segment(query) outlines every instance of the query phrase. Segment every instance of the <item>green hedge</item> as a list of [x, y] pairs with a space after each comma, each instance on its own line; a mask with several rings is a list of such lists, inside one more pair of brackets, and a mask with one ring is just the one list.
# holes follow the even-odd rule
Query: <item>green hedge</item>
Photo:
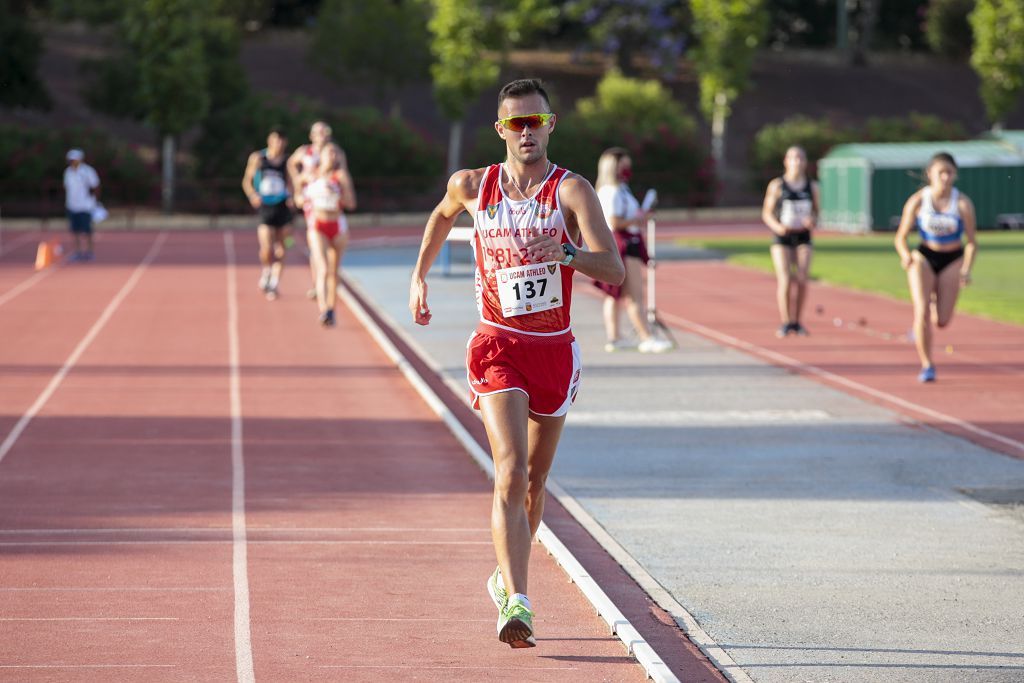
[[[631, 184], [638, 192], [652, 186], [658, 190], [661, 206], [702, 206], [714, 203], [716, 187], [713, 165], [708, 154], [699, 142], [696, 122], [658, 81], [627, 78], [613, 71], [600, 82], [593, 97], [581, 99], [573, 111], [560, 116], [549, 144], [549, 156], [554, 162], [595, 181], [600, 154], [609, 147], [620, 146], [629, 150], [634, 163], [634, 179]], [[491, 127], [478, 130], [467, 165], [476, 167], [499, 161], [505, 157], [505, 144]]]
[[88, 128], [51, 129], [12, 125], [0, 125], [0, 168], [5, 169], [0, 181], [0, 201], [5, 215], [32, 214], [63, 211], [63, 171], [67, 167], [66, 154], [70, 148], [82, 148], [86, 155], [85, 162], [96, 169], [103, 186], [102, 194], [104, 202], [111, 205], [140, 203], [150, 198], [158, 172], [140, 158], [136, 148], [114, 141], [101, 131]]
[[816, 163], [836, 145], [857, 142], [867, 143], [886, 142], [922, 142], [936, 140], [960, 140], [968, 137], [962, 124], [942, 120], [935, 116], [912, 112], [907, 117], [870, 118], [861, 125], [841, 127], [826, 118], [816, 119], [800, 116], [792, 117], [781, 122], [762, 127], [754, 138], [751, 154], [751, 180], [755, 187], [762, 189], [783, 171], [782, 164], [786, 149], [793, 145], [800, 145], [807, 151], [811, 177], [816, 176]]

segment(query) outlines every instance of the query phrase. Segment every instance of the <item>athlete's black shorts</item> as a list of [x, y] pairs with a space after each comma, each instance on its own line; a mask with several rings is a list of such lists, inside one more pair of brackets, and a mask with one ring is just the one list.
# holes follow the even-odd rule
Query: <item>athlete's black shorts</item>
[[292, 213], [285, 202], [281, 202], [273, 205], [260, 205], [259, 212], [261, 224], [270, 226], [276, 228], [280, 228], [290, 223], [292, 219]]
[[961, 247], [952, 251], [936, 251], [922, 244], [918, 246], [917, 250], [922, 254], [936, 275], [940, 273], [949, 265], [962, 257], [965, 250]]
[[811, 245], [811, 234], [810, 230], [797, 230], [795, 231], [787, 231], [785, 235], [781, 235], [775, 234], [774, 239], [775, 244], [783, 245], [787, 247], [794, 248], [800, 245]]

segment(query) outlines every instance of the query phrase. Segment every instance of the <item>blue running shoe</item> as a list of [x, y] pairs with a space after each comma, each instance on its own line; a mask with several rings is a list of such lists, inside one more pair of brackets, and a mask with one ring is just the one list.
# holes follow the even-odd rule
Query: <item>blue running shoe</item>
[[927, 366], [921, 370], [918, 376], [918, 381], [922, 383], [927, 383], [936, 381], [936, 374], [934, 366]]

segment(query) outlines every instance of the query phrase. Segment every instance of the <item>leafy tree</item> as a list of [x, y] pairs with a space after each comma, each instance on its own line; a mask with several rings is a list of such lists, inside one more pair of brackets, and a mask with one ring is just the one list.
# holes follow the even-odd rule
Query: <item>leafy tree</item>
[[971, 64], [981, 80], [980, 94], [994, 128], [1000, 128], [1007, 115], [1012, 112], [1024, 90], [1024, 5], [1018, 0], [978, 0], [977, 6], [970, 16], [970, 22], [974, 31], [975, 43]]
[[508, 48], [522, 42], [526, 37], [554, 20], [558, 11], [545, 0], [430, 0], [434, 11], [427, 25], [431, 35], [430, 48], [435, 60], [431, 67], [435, 96], [443, 112], [451, 123], [448, 156], [448, 171], [458, 170], [461, 156], [462, 122], [468, 107], [486, 90], [495, 85], [500, 73], [500, 62]]
[[727, 120], [731, 112], [732, 104], [746, 86], [755, 53], [767, 28], [768, 19], [763, 0], [691, 0], [691, 6], [694, 17], [694, 31], [699, 42], [692, 54], [699, 77], [701, 109], [712, 126], [712, 155], [720, 173], [724, 170], [724, 142]]
[[957, 59], [965, 58], [970, 55], [973, 39], [968, 18], [976, 3], [975, 0], [932, 0], [928, 5], [925, 23], [925, 34], [928, 46], [934, 53]]
[[205, 0], [134, 0], [126, 7], [123, 23], [124, 37], [131, 57], [138, 67], [138, 105], [146, 120], [162, 137], [163, 177], [162, 191], [164, 210], [170, 211], [173, 204], [173, 180], [176, 137], [201, 120], [209, 109], [210, 99], [207, 87], [208, 75], [203, 53], [202, 33], [209, 5]]
[[588, 42], [604, 52], [615, 55], [618, 71], [628, 74], [635, 74], [634, 57], [642, 54], [656, 71], [672, 73], [685, 49], [690, 20], [687, 3], [676, 0], [636, 0], [630, 3], [624, 3], [617, 0], [573, 0], [565, 6], [564, 12], [570, 18], [581, 23], [586, 29]]
[[375, 2], [360, 0], [324, 0], [317, 18], [310, 55], [311, 61], [337, 82], [354, 82], [369, 86], [376, 94], [378, 101], [390, 101], [392, 117], [400, 116], [397, 93], [404, 84], [418, 81], [427, 76], [429, 60], [427, 21], [427, 6], [420, 0], [379, 0]]
[[22, 10], [9, 0], [0, 0], [0, 84], [0, 106], [48, 109], [52, 105], [49, 96], [37, 73], [38, 62], [43, 50], [42, 41], [30, 25]]

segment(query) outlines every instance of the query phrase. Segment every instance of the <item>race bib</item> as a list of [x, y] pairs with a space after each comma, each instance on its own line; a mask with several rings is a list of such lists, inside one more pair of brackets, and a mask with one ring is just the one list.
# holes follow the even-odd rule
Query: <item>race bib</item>
[[495, 273], [502, 313], [506, 317], [524, 315], [561, 307], [563, 305], [561, 271], [560, 265], [556, 262], [531, 264], [499, 269]]
[[784, 200], [780, 213], [780, 222], [787, 227], [793, 228], [802, 227], [804, 219], [813, 216], [813, 202], [809, 199], [798, 199], [796, 200]]
[[260, 180], [258, 190], [259, 194], [266, 197], [273, 197], [285, 194], [286, 190], [286, 184], [284, 179], [278, 175], [266, 174]]

